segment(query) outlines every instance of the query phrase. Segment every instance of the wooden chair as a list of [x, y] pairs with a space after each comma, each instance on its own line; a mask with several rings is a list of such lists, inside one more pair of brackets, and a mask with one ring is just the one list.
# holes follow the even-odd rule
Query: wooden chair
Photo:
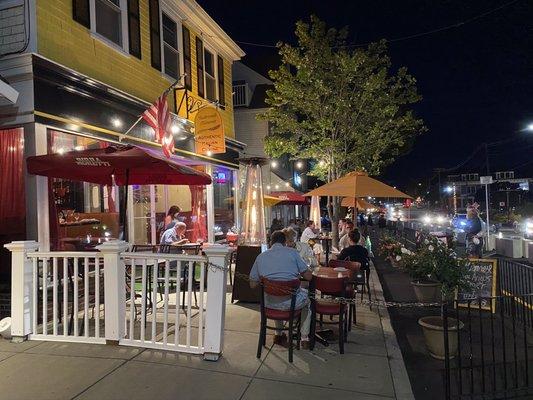
[[[353, 279], [348, 281], [348, 285], [346, 291], [346, 297], [350, 298], [355, 299], [358, 291], [356, 287], [362, 283], [360, 283], [362, 275], [361, 270], [361, 263], [352, 261], [342, 260], [330, 260], [328, 266], [332, 268], [336, 268], [340, 267], [345, 268], [353, 272]], [[357, 321], [356, 318], [357, 316], [355, 303], [350, 303], [348, 315], [348, 330], [351, 331], [352, 319], [355, 325]]]
[[[267, 320], [284, 321], [288, 321], [289, 324], [287, 328], [283, 328], [284, 331], [288, 331], [289, 349], [289, 362], [293, 363], [293, 337], [296, 332], [297, 336], [297, 349], [300, 349], [300, 336], [301, 314], [302, 309], [296, 309], [296, 302], [297, 292], [300, 286], [300, 280], [298, 279], [287, 281], [274, 281], [263, 277], [261, 280], [260, 310], [261, 314], [260, 331], [257, 354], [257, 358], [261, 357], [262, 348], [266, 342], [266, 329], [276, 330], [276, 327], [267, 326]], [[284, 297], [291, 296], [291, 305], [289, 310], [279, 310], [267, 307], [265, 304], [265, 293], [271, 296], [282, 296]]]
[[323, 295], [346, 298], [346, 287], [348, 282], [347, 278], [333, 278], [319, 277], [314, 275], [310, 283], [311, 313], [312, 311], [311, 325], [310, 348], [313, 349], [315, 342], [316, 316], [321, 315], [338, 316], [339, 344], [339, 352], [344, 355], [344, 343], [347, 339], [346, 308], [346, 304], [332, 299], [327, 299], [317, 298], [316, 293], [318, 290]]

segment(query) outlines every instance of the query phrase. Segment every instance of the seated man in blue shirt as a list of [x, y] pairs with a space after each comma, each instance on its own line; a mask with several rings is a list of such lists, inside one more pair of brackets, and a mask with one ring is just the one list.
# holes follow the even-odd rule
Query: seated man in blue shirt
[[178, 245], [183, 244], [189, 242], [185, 237], [186, 228], [186, 224], [182, 222], [171, 222], [168, 227], [162, 235], [160, 241], [161, 244], [168, 245]]
[[[289, 281], [302, 277], [306, 280], [310, 281], [312, 277], [312, 273], [296, 249], [285, 246], [286, 241], [286, 237], [284, 233], [280, 231], [274, 231], [271, 236], [271, 248], [258, 256], [250, 272], [250, 285], [253, 289], [258, 286], [261, 278], [264, 277], [270, 280]], [[300, 329], [301, 337], [301, 346], [305, 349], [309, 349], [309, 334], [311, 318], [311, 313], [309, 307], [308, 291], [300, 287], [297, 292], [295, 309], [302, 309], [301, 316], [301, 325]], [[291, 303], [291, 296], [269, 296], [265, 293], [265, 302], [267, 307], [280, 310], [289, 310]], [[280, 329], [275, 331], [274, 344], [283, 344], [287, 339]], [[276, 321], [276, 327], [281, 329], [283, 325], [282, 321]]]

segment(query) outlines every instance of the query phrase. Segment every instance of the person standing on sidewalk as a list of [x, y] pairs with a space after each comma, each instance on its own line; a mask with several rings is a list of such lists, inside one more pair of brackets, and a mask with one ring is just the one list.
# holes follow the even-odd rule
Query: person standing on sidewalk
[[479, 204], [475, 203], [468, 206], [467, 209], [467, 217], [465, 229], [466, 237], [466, 252], [468, 257], [481, 258], [483, 249], [483, 237], [484, 231], [483, 227], [484, 223], [479, 216]]

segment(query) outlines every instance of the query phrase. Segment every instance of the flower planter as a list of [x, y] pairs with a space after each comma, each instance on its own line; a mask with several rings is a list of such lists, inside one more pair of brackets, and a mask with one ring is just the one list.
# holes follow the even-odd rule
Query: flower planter
[[[419, 319], [418, 324], [422, 327], [426, 345], [431, 356], [436, 359], [445, 360], [444, 332], [443, 323], [443, 318], [439, 316], [428, 316]], [[463, 328], [464, 324], [456, 319], [452, 318], [448, 318], [448, 338], [449, 358], [453, 358], [456, 356], [458, 348], [458, 330]]]
[[415, 294], [415, 295], [419, 302], [425, 302], [429, 303], [442, 301], [441, 287], [442, 287], [441, 283], [432, 281], [411, 281]]

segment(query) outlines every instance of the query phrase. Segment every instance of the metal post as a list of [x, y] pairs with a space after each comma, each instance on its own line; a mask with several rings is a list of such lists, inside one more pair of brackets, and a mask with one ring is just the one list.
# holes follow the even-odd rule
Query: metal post
[[490, 231], [489, 210], [489, 199], [488, 184], [485, 184], [486, 204], [486, 222], [487, 236], [485, 242], [487, 252], [488, 251], [490, 251], [490, 243], [489, 245], [490, 239]]

